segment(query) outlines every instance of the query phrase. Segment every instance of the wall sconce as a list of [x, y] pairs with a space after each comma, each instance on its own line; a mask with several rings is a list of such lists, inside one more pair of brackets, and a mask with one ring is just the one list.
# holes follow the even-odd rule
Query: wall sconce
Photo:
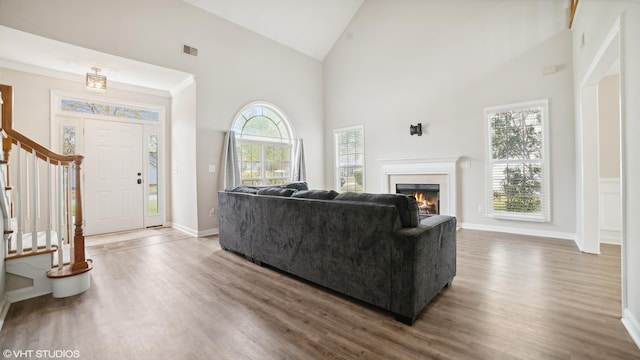
[[410, 133], [412, 136], [417, 134], [418, 136], [422, 136], [422, 125], [423, 124], [419, 123], [416, 125], [410, 125]]
[[101, 70], [102, 69], [95, 67], [90, 68], [95, 72], [95, 74], [89, 73], [86, 74], [86, 89], [92, 90], [105, 91], [107, 86], [107, 80], [106, 76], [98, 75]]

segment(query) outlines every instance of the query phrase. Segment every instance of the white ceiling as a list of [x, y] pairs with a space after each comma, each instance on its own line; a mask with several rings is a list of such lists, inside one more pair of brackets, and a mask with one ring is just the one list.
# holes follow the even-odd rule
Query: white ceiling
[[186, 2], [223, 18], [229, 21], [303, 53], [322, 62], [360, 7], [364, 0], [183, 0]]
[[[139, 62], [57, 41], [6, 27], [0, 25], [0, 66], [13, 69], [77, 81], [84, 81], [84, 75], [98, 63], [102, 74], [108, 77], [108, 87], [126, 89], [132, 86], [146, 88], [155, 91], [172, 93], [193, 80], [193, 76], [187, 73]], [[364, 0], [183, 0], [186, 2], [303, 53], [321, 61], [326, 56], [360, 7]]]
[[85, 74], [98, 63], [101, 69], [100, 75], [106, 75], [108, 80], [108, 87], [121, 88], [126, 89], [131, 86], [156, 90], [171, 93], [194, 80], [191, 74], [128, 59], [68, 44], [6, 27], [0, 25], [0, 66], [43, 75], [83, 82]]

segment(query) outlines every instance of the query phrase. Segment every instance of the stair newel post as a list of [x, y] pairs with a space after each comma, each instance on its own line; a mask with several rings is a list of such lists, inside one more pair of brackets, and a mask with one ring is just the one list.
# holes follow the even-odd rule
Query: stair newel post
[[[11, 127], [12, 125], [13, 92], [12, 86], [0, 85], [0, 92], [2, 95], [0, 99], [0, 103], [2, 104], [2, 123], [0, 124], [3, 130]], [[12, 146], [12, 139], [5, 135], [2, 139], [3, 160], [9, 163], [10, 153]], [[6, 171], [7, 179], [6, 186], [11, 186], [10, 177], [9, 166], [7, 166]]]
[[[8, 165], [10, 156], [10, 152], [12, 148], [12, 143], [11, 139], [5, 136], [2, 139], [3, 159]], [[7, 182], [7, 186], [10, 186], [9, 182], [8, 184]], [[8, 176], [7, 177], [7, 181], [9, 181]]]
[[90, 268], [85, 258], [85, 243], [83, 225], [82, 190], [81, 192], [82, 175], [81, 173], [82, 169], [83, 155], [76, 155], [74, 160], [75, 170], [75, 225], [73, 243], [74, 248], [73, 253], [74, 257], [72, 263], [72, 270], [80, 270]]

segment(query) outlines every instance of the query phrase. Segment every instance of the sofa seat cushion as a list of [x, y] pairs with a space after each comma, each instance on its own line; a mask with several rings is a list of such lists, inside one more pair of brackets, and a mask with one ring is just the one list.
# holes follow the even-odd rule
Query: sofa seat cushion
[[378, 194], [360, 193], [346, 192], [338, 195], [333, 199], [337, 201], [351, 201], [370, 202], [393, 205], [397, 208], [401, 222], [403, 227], [417, 227], [419, 223], [419, 210], [415, 197], [401, 194]]
[[298, 191], [290, 197], [299, 198], [318, 199], [321, 200], [332, 200], [339, 194], [333, 190], [301, 190], [303, 191]]

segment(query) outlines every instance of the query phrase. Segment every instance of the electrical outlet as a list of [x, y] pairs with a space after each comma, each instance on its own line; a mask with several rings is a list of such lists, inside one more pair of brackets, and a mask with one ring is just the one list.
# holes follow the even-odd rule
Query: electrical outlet
[[485, 212], [485, 208], [484, 204], [480, 204], [479, 206], [478, 204], [478, 211], [479, 213], [483, 213]]
[[211, 208], [209, 212], [209, 216], [212, 217], [214, 217], [216, 212], [216, 209], [215, 208]]

